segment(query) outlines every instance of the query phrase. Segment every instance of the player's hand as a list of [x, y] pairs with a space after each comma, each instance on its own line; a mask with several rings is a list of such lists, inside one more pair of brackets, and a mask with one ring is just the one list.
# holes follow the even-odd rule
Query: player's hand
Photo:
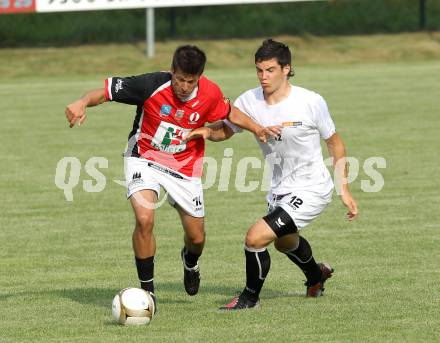
[[212, 129], [208, 127], [204, 126], [206, 127], [201, 127], [194, 130], [184, 137], [184, 141], [188, 141], [194, 139], [201, 138], [205, 139], [205, 140], [210, 138], [211, 137]]
[[279, 125], [275, 125], [277, 126], [262, 127], [258, 130], [256, 134], [258, 138], [261, 142], [266, 143], [269, 138], [272, 138], [277, 139], [281, 134], [281, 132], [283, 127]]
[[344, 190], [342, 195], [341, 193], [341, 200], [348, 210], [347, 214], [347, 218], [350, 222], [356, 219], [358, 215], [358, 211], [357, 204], [348, 190]]
[[79, 127], [85, 121], [86, 117], [86, 107], [81, 99], [67, 106], [65, 112], [66, 118], [69, 123], [69, 127], [72, 128], [77, 122]]

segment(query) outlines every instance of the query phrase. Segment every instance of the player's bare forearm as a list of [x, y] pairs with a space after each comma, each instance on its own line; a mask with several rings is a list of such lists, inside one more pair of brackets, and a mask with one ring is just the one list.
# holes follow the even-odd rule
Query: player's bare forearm
[[191, 139], [201, 138], [209, 140], [215, 142], [223, 141], [229, 138], [234, 134], [233, 130], [228, 127], [222, 120], [221, 120], [210, 124], [210, 125], [198, 128], [190, 132], [185, 138], [186, 141], [193, 140]]
[[234, 134], [233, 130], [222, 121], [218, 121], [207, 126], [210, 130], [210, 136], [207, 138], [211, 141], [216, 142], [223, 141], [228, 139]]
[[330, 155], [333, 159], [334, 173], [335, 185], [337, 193], [341, 196], [341, 200], [348, 209], [347, 218], [351, 221], [355, 219], [358, 214], [358, 210], [356, 202], [352, 196], [349, 189], [348, 184], [348, 166], [346, 160], [345, 146], [340, 136], [336, 133], [326, 140], [327, 147]]
[[229, 114], [228, 119], [231, 123], [243, 129], [245, 129], [253, 133], [260, 141], [265, 143], [270, 137], [277, 138], [281, 133], [282, 126], [266, 127], [268, 128], [262, 126], [253, 120], [237, 108], [233, 106]]
[[333, 159], [334, 175], [335, 177], [338, 194], [342, 194], [340, 192], [340, 188], [347, 185], [348, 168], [347, 166], [345, 152], [345, 146], [341, 138], [338, 133], [334, 133], [330, 138], [326, 140], [326, 142], [329, 154]]
[[248, 116], [241, 111], [236, 107], [233, 106], [231, 109], [230, 114], [229, 112], [228, 120], [235, 125], [243, 129], [245, 129], [257, 135], [262, 128], [263, 127], [254, 121]]
[[97, 89], [89, 91], [80, 98], [79, 100], [83, 102], [86, 108], [87, 107], [92, 107], [101, 104], [106, 101], [105, 92], [104, 88], [100, 88], [102, 89]]

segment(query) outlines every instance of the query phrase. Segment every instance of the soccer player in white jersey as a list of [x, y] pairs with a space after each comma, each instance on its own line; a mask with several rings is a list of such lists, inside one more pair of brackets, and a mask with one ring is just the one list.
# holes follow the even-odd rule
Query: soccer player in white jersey
[[[348, 208], [348, 220], [354, 220], [358, 214], [357, 205], [348, 188], [344, 143], [336, 130], [325, 101], [319, 94], [293, 85], [288, 80], [293, 75], [290, 49], [285, 44], [269, 39], [264, 41], [255, 54], [256, 71], [261, 86], [244, 92], [235, 102], [234, 106], [260, 124], [279, 134], [278, 138], [259, 143], [265, 159], [272, 169], [271, 187], [267, 197], [269, 208], [268, 214], [259, 220], [249, 228], [245, 241], [246, 273], [246, 285], [240, 295], [221, 308], [227, 310], [234, 310], [259, 307], [259, 295], [270, 268], [270, 256], [266, 247], [273, 242], [277, 250], [283, 253], [302, 270], [306, 278], [306, 297], [317, 297], [323, 294], [325, 281], [332, 276], [333, 268], [327, 263], [316, 263], [309, 243], [299, 232], [320, 215], [331, 201], [334, 186], [331, 176], [324, 163], [320, 143], [320, 137], [325, 141], [330, 155], [333, 159], [336, 188], [343, 203]], [[202, 128], [192, 133], [195, 137], [201, 135], [213, 141], [225, 140], [241, 130], [226, 120], [223, 125]]]

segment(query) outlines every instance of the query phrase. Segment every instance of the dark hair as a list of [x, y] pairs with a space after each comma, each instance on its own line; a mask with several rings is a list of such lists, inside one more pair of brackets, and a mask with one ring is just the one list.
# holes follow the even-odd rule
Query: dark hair
[[185, 45], [177, 48], [174, 54], [172, 62], [172, 69], [175, 71], [180, 71], [184, 73], [190, 75], [200, 75], [203, 73], [206, 61], [206, 56], [204, 52], [196, 46], [192, 45]]
[[294, 76], [294, 73], [291, 62], [292, 62], [291, 52], [288, 46], [282, 43], [269, 38], [269, 39], [264, 40], [262, 44], [258, 49], [255, 54], [255, 63], [266, 61], [272, 59], [276, 59], [279, 65], [283, 68], [287, 65], [291, 66], [290, 67], [290, 71], [288, 77]]

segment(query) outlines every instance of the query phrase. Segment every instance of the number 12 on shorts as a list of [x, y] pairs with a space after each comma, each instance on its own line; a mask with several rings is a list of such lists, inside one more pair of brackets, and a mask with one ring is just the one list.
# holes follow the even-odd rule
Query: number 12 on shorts
[[297, 197], [298, 196], [294, 196], [290, 199], [289, 204], [292, 208], [296, 208], [297, 209], [303, 204], [303, 200]]

